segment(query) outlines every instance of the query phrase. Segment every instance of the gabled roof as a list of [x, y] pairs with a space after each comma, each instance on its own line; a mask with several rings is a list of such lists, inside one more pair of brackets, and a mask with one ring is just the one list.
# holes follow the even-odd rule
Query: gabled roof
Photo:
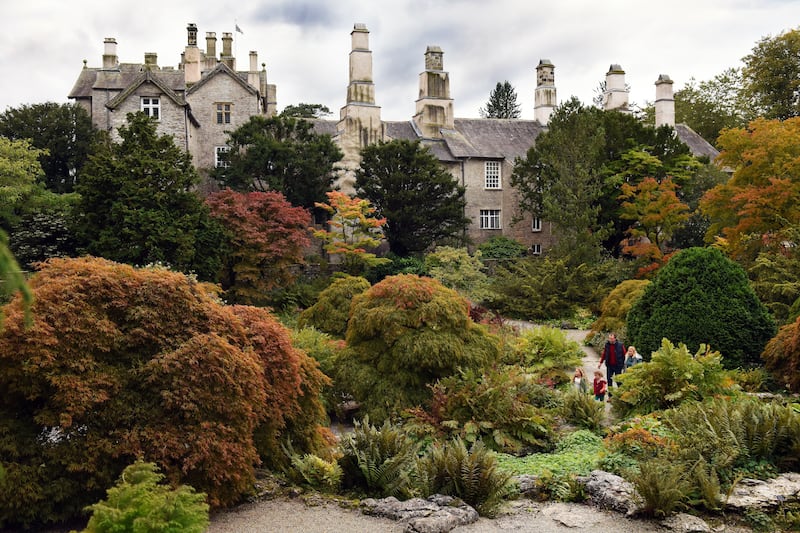
[[[83, 68], [76, 82], [68, 96], [70, 98], [85, 98], [92, 97], [94, 91], [112, 91], [116, 93], [124, 90], [130, 86], [148, 70], [141, 64], [132, 64], [124, 63], [113, 69], [89, 68]], [[169, 70], [151, 70], [163, 84], [177, 94], [183, 92], [185, 88], [183, 71]]]
[[244, 80], [238, 73], [234, 71], [223, 62], [219, 62], [216, 67], [206, 73], [203, 74], [200, 80], [192, 85], [187, 91], [187, 95], [193, 94], [206, 84], [207, 84], [209, 80], [218, 75], [224, 74], [229, 76], [247, 91], [254, 95], [258, 94], [258, 90]]
[[183, 97], [179, 95], [166, 84], [157, 73], [149, 69], [145, 69], [141, 74], [132, 81], [126, 88], [107, 103], [106, 107], [110, 109], [115, 109], [133, 93], [137, 89], [142, 85], [146, 83], [151, 83], [155, 85], [171, 100], [178, 106], [182, 107], [187, 105]]
[[717, 149], [688, 126], [684, 124], [677, 124], [673, 127], [679, 139], [688, 146], [692, 154], [697, 157], [708, 157], [711, 162], [714, 162], [719, 153]]

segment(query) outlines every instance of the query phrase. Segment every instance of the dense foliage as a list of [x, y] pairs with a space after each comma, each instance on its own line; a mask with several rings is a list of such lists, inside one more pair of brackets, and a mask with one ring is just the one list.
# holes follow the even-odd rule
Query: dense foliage
[[40, 104], [24, 105], [17, 108], [9, 108], [0, 115], [0, 136], [13, 140], [29, 139], [33, 147], [41, 150], [38, 156], [44, 173], [42, 181], [47, 189], [55, 193], [70, 193], [79, 179], [81, 171], [91, 152], [98, 133], [93, 126], [88, 112], [79, 103], [61, 104], [52, 101]]
[[6, 477], [0, 485], [0, 524], [25, 524], [64, 520], [80, 513], [84, 506], [97, 500], [126, 466], [138, 458], [157, 463], [172, 483], [185, 483], [207, 493], [212, 506], [232, 504], [252, 488], [255, 466], [262, 461], [271, 467], [287, 461], [280, 445], [290, 438], [298, 450], [310, 450], [324, 442], [318, 426], [324, 416], [318, 395], [326, 380], [312, 360], [291, 346], [288, 332], [264, 309], [222, 306], [207, 288], [184, 275], [157, 268], [139, 270], [100, 259], [51, 259], [30, 282], [34, 297], [33, 324], [26, 328], [23, 305], [18, 297], [5, 308], [6, 322], [0, 337], [0, 453]]
[[776, 336], [768, 342], [762, 355], [766, 368], [773, 375], [775, 382], [793, 392], [800, 392], [800, 345], [800, 316], [794, 322], [781, 327]]
[[699, 400], [719, 394], [733, 394], [736, 390], [732, 379], [723, 368], [720, 353], [711, 351], [702, 345], [696, 354], [692, 354], [683, 343], [676, 347], [665, 338], [659, 350], [646, 356], [649, 361], [632, 366], [622, 374], [616, 376], [619, 386], [612, 398], [614, 411], [625, 418], [636, 414], [641, 415], [672, 407], [690, 400]]
[[440, 163], [427, 147], [422, 146], [419, 141], [395, 140], [371, 145], [362, 150], [361, 166], [356, 173], [356, 187], [359, 197], [367, 199], [376, 209], [376, 213], [387, 221], [383, 229], [392, 252], [401, 256], [423, 252], [435, 245], [443, 245], [461, 242], [470, 220], [464, 216], [465, 198], [465, 189]]
[[702, 343], [723, 354], [723, 362], [727, 368], [758, 364], [765, 344], [775, 334], [775, 323], [750, 286], [744, 270], [726, 257], [718, 250], [710, 248], [692, 248], [679, 252], [660, 270], [628, 313], [627, 332], [629, 343], [636, 346], [645, 359], [660, 346], [663, 338], [687, 345], [690, 350], [697, 350]]
[[334, 180], [334, 165], [344, 156], [329, 135], [321, 135], [314, 132], [312, 122], [288, 116], [267, 117], [256, 115], [231, 133], [228, 143], [229, 151], [226, 155], [226, 165], [214, 169], [213, 176], [224, 186], [243, 192], [259, 191], [264, 192], [272, 191], [282, 193], [291, 204], [311, 210], [315, 209], [315, 203], [326, 201], [325, 194], [330, 191]]
[[466, 248], [456, 248], [448, 246], [440, 246], [425, 257], [425, 265], [428, 275], [438, 280], [445, 286], [456, 290], [473, 304], [478, 305], [490, 299], [489, 278], [485, 272], [485, 267], [481, 260], [481, 254], [478, 250], [471, 256]]
[[492, 298], [488, 306], [506, 316], [529, 320], [538, 320], [571, 316], [579, 308], [597, 309], [600, 303], [610, 290], [627, 277], [624, 265], [616, 261], [607, 261], [591, 266], [587, 264], [573, 265], [566, 259], [547, 256], [543, 258], [529, 258], [516, 261], [509, 261], [496, 266], [491, 282]]
[[108, 490], [106, 499], [89, 506], [92, 514], [84, 533], [105, 533], [147, 531], [169, 533], [202, 533], [209, 526], [209, 507], [205, 502], [205, 495], [186, 485], [174, 489], [162, 483], [164, 478], [154, 463], [146, 463], [140, 460], [125, 468], [116, 485]]
[[81, 195], [76, 209], [78, 234], [85, 241], [88, 253], [112, 260], [138, 266], [161, 263], [183, 272], [193, 272], [202, 280], [215, 280], [221, 266], [224, 236], [221, 226], [210, 218], [208, 209], [193, 189], [199, 178], [192, 164], [190, 155], [176, 145], [171, 135], [157, 135], [157, 122], [142, 113], [128, 114], [127, 125], [119, 128], [120, 142], [102, 145], [84, 166], [80, 181], [74, 188]]
[[508, 237], [498, 236], [489, 239], [480, 244], [477, 249], [481, 252], [481, 258], [484, 260], [496, 260], [515, 259], [523, 257], [526, 253], [527, 249], [524, 245], [517, 241]]
[[517, 365], [523, 368], [537, 380], [549, 386], [557, 386], [570, 381], [574, 369], [582, 364], [583, 351], [578, 343], [567, 338], [566, 333], [562, 330], [547, 326], [542, 326], [524, 330], [511, 344], [512, 348], [511, 352], [504, 355], [504, 362]]
[[782, 120], [800, 116], [800, 28], [795, 28], [776, 35], [762, 38], [743, 60], [745, 64], [743, 71], [743, 92], [746, 97], [751, 99], [759, 113], [767, 118]]
[[338, 357], [335, 380], [339, 386], [350, 392], [361, 405], [362, 412], [378, 423], [408, 408], [428, 403], [432, 394], [426, 386], [461, 369], [480, 369], [497, 360], [499, 353], [499, 340], [471, 321], [468, 312], [468, 303], [454, 291], [443, 286], [436, 280], [410, 275], [399, 275], [386, 278], [352, 300], [346, 338], [349, 349]]
[[335, 278], [329, 286], [321, 292], [315, 304], [301, 312], [298, 318], [298, 327], [312, 326], [323, 332], [342, 338], [345, 336], [349, 319], [351, 303], [354, 297], [369, 289], [370, 283], [362, 277], [346, 275]]
[[449, 438], [458, 437], [471, 444], [480, 440], [491, 450], [517, 454], [534, 451], [544, 451], [551, 448], [553, 438], [552, 417], [542, 409], [533, 405], [539, 392], [534, 381], [519, 368], [493, 368], [483, 372], [463, 371], [456, 375], [441, 379], [432, 386], [433, 397], [430, 408], [415, 408], [408, 413], [412, 418], [410, 430], [418, 434]]
[[213, 218], [219, 221], [228, 234], [230, 252], [224, 259], [221, 281], [229, 301], [250, 304], [263, 301], [268, 291], [288, 284], [294, 280], [293, 267], [303, 263], [305, 250], [310, 242], [309, 226], [312, 221], [307, 211], [300, 207], [294, 207], [278, 192], [259, 192], [241, 193], [226, 189], [209, 196], [206, 200]]
[[603, 300], [600, 306], [600, 315], [596, 321], [592, 324], [590, 334], [601, 334], [609, 332], [620, 332], [625, 330], [627, 315], [634, 303], [639, 299], [650, 282], [647, 280], [625, 280], [614, 288]]

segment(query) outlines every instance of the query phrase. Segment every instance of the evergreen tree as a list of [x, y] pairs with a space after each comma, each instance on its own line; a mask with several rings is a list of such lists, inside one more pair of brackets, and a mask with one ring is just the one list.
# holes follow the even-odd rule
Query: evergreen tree
[[272, 191], [282, 193], [291, 204], [313, 210], [316, 202], [326, 202], [326, 192], [331, 190], [335, 178], [333, 166], [344, 156], [329, 135], [321, 135], [314, 132], [311, 122], [288, 116], [278, 116], [269, 118], [254, 115], [250, 120], [231, 133], [228, 143], [230, 150], [225, 158], [227, 166], [215, 168], [214, 176], [222, 185], [240, 192], [265, 192]]
[[454, 244], [463, 242], [466, 229], [470, 221], [464, 216], [465, 200], [465, 188], [459, 185], [454, 177], [444, 169], [426, 147], [421, 146], [419, 141], [396, 140], [368, 146], [362, 152], [361, 168], [356, 171], [356, 186], [358, 196], [369, 200], [376, 209], [376, 215], [387, 220], [383, 230], [392, 252], [400, 256], [423, 252], [435, 245]]
[[502, 82], [498, 82], [494, 90], [491, 91], [490, 96], [485, 108], [479, 109], [480, 117], [487, 118], [517, 119], [521, 116], [520, 106], [517, 102], [517, 94], [515, 90], [508, 80]]
[[40, 149], [39, 158], [44, 174], [43, 184], [50, 190], [57, 193], [71, 192], [82, 168], [91, 152], [97, 133], [93, 126], [88, 112], [78, 104], [59, 104], [52, 101], [43, 104], [23, 105], [17, 108], [10, 108], [0, 115], [0, 135], [13, 140], [29, 139], [33, 147]]
[[743, 59], [745, 66], [743, 70], [743, 91], [745, 96], [752, 99], [758, 111], [766, 118], [783, 120], [800, 115], [800, 27], [772, 37], [764, 37], [756, 44], [751, 53]]
[[121, 143], [111, 143], [99, 149], [84, 168], [81, 181], [75, 186], [81, 197], [77, 206], [77, 231], [87, 244], [87, 252], [112, 260], [139, 266], [161, 262], [183, 272], [193, 271], [202, 279], [215, 279], [219, 272], [225, 239], [222, 227], [210, 217], [208, 209], [197, 194], [191, 190], [199, 179], [188, 154], [175, 145], [172, 136], [157, 136], [155, 121], [142, 113], [128, 114], [128, 125], [120, 128]]
[[647, 358], [660, 347], [664, 337], [675, 344], [684, 343], [691, 352], [697, 350], [702, 343], [722, 353], [724, 365], [729, 368], [760, 363], [761, 353], [766, 343], [775, 334], [775, 322], [750, 286], [745, 272], [740, 266], [724, 256], [719, 250], [711, 248], [690, 248], [680, 252], [658, 271], [652, 282], [633, 306], [627, 316], [627, 332], [629, 341]]

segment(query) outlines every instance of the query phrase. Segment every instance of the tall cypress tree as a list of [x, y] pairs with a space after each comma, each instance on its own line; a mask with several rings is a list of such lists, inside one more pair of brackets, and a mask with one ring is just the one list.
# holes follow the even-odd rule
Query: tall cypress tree
[[502, 82], [498, 82], [495, 88], [490, 94], [489, 100], [486, 105], [486, 107], [479, 110], [481, 117], [486, 118], [492, 118], [515, 119], [519, 118], [521, 113], [520, 106], [517, 102], [517, 95], [515, 90], [508, 80]]

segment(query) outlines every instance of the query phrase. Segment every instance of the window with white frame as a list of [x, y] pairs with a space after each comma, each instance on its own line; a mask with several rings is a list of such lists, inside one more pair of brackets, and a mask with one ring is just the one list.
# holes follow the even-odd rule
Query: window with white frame
[[485, 161], [485, 189], [501, 189], [501, 169], [499, 161]]
[[530, 251], [531, 255], [541, 255], [542, 251], [541, 246], [541, 244], [532, 244], [530, 248]]
[[160, 120], [160, 97], [141, 97], [141, 111], [148, 116], [156, 120]]
[[226, 154], [230, 151], [228, 146], [215, 146], [215, 167], [220, 168], [226, 168], [229, 166], [229, 162], [226, 158]]
[[480, 210], [480, 229], [501, 229], [500, 222], [500, 210]]
[[232, 104], [228, 103], [216, 103], [216, 124], [231, 124], [231, 114]]
[[532, 231], [535, 232], [541, 232], [542, 230], [542, 221], [540, 217], [533, 217], [532, 222]]

